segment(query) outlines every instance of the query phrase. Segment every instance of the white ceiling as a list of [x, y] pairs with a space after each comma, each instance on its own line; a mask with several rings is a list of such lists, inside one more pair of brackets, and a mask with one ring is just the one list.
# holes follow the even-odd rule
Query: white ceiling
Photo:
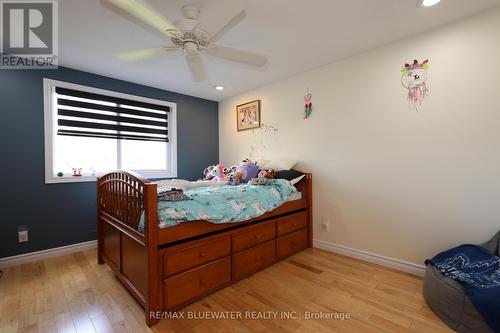
[[[269, 62], [263, 69], [204, 56], [208, 80], [202, 83], [193, 83], [183, 56], [179, 54], [165, 54], [158, 57], [135, 63], [124, 62], [113, 56], [118, 53], [138, 49], [170, 45], [166, 36], [135, 21], [118, 15], [104, 0], [59, 0], [60, 43], [59, 50], [60, 65], [141, 84], [214, 100], [221, 100], [276, 80], [282, 79], [438, 26], [499, 5], [500, 0], [443, 0], [439, 5], [429, 8], [416, 8], [416, 0], [248, 0], [247, 17], [220, 39], [219, 44], [261, 53], [268, 56]], [[180, 17], [180, 7], [189, 0], [144, 0], [168, 19], [174, 21]], [[212, 87], [217, 84], [225, 85], [225, 90], [221, 93]]]

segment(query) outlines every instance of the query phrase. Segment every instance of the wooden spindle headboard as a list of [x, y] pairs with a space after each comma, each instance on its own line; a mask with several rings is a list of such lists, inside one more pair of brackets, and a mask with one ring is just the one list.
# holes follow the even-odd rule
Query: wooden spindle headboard
[[145, 184], [151, 184], [149, 180], [131, 172], [125, 172], [122, 171], [109, 173], [97, 179], [97, 210], [101, 212], [105, 213], [119, 221], [123, 224], [136, 231], [144, 233], [139, 227], [142, 215], [145, 210]]

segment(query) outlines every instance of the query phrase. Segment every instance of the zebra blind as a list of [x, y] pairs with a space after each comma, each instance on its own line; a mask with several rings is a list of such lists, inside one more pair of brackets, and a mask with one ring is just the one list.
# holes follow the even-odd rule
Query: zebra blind
[[55, 91], [57, 95], [57, 135], [102, 138], [168, 142], [168, 114], [171, 109], [167, 106], [154, 104], [86, 92], [64, 88], [56, 87]]

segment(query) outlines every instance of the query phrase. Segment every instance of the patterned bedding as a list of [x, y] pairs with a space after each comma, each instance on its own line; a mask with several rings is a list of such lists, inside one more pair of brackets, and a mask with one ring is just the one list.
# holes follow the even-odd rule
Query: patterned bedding
[[[281, 179], [271, 180], [268, 185], [256, 185], [244, 184], [236, 186], [230, 186], [225, 183], [203, 182], [169, 181], [158, 182], [158, 192], [171, 188], [182, 189], [191, 200], [175, 201], [158, 201], [158, 221], [160, 228], [170, 227], [185, 222], [197, 220], [206, 220], [216, 224], [240, 222], [255, 218], [275, 209], [291, 198], [297, 199], [297, 189], [288, 181]], [[141, 228], [144, 222], [141, 221]]]

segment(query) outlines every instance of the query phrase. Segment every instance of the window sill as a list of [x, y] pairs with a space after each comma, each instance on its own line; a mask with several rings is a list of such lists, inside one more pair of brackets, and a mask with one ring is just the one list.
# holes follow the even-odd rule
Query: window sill
[[97, 176], [69, 176], [59, 177], [56, 176], [52, 177], [46, 177], [45, 182], [45, 184], [49, 184], [68, 183], [89, 182], [95, 182], [97, 178]]
[[[54, 176], [50, 177], [46, 177], [45, 184], [53, 184], [68, 183], [91, 182], [95, 182], [99, 176], [104, 175], [102, 174], [92, 176], [66, 176], [60, 177]], [[158, 171], [134, 171], [137, 173], [146, 178], [151, 179], [157, 179], [176, 178], [178, 174], [173, 173]]]

